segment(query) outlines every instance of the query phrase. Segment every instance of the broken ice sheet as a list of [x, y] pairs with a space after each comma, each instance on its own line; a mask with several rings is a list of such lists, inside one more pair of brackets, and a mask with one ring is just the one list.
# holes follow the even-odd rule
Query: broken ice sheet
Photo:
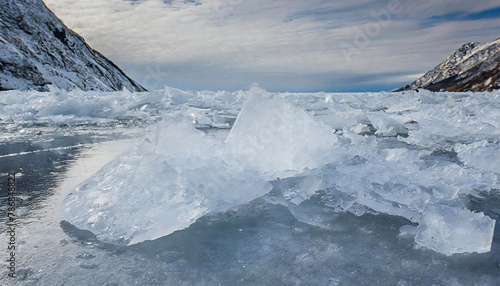
[[459, 253], [469, 253], [476, 252], [480, 253], [489, 252], [491, 248], [491, 244], [495, 225], [495, 221], [481, 213], [473, 213], [464, 208], [441, 205], [432, 205], [427, 208], [423, 214], [418, 227], [415, 241], [420, 245], [448, 255]]
[[206, 213], [226, 210], [231, 206], [247, 202], [268, 192], [271, 186], [254, 171], [233, 168], [218, 157], [215, 150], [219, 143], [193, 127], [186, 119], [177, 120], [173, 119], [164, 121], [153, 127], [144, 142], [131, 151], [117, 157], [92, 177], [74, 190], [66, 199], [62, 208], [63, 215], [71, 223], [80, 228], [90, 230], [101, 239], [111, 241], [124, 240], [132, 244], [147, 240], [155, 239], [187, 227]]
[[[445, 254], [490, 251], [494, 225], [488, 217], [466, 211], [463, 198], [479, 190], [487, 191], [498, 186], [498, 173], [483, 162], [498, 149], [498, 144], [491, 138], [485, 143], [473, 143], [495, 135], [489, 128], [493, 110], [472, 120], [473, 125], [462, 124], [459, 128], [449, 128], [461, 115], [457, 112], [440, 112], [461, 104], [451, 96], [446, 100], [433, 103], [416, 101], [419, 106], [396, 113], [385, 112], [383, 107], [400, 104], [406, 95], [392, 94], [377, 94], [362, 96], [332, 96], [327, 100], [308, 100], [308, 95], [292, 95], [270, 94], [254, 86], [250, 91], [232, 95], [233, 99], [247, 99], [226, 141], [216, 140], [193, 127], [193, 109], [207, 118], [215, 118], [207, 108], [211, 103], [210, 94], [190, 94], [186, 97], [178, 91], [170, 89], [168, 99], [177, 98], [190, 102], [192, 106], [164, 111], [163, 121], [152, 127], [143, 142], [134, 149], [118, 157], [81, 185], [66, 199], [62, 207], [64, 217], [79, 228], [91, 230], [101, 239], [111, 241], [124, 241], [131, 244], [164, 236], [187, 227], [205, 214], [227, 210], [268, 194], [274, 185], [271, 201], [285, 205], [298, 220], [323, 226], [323, 222], [299, 212], [305, 209], [305, 213], [310, 213], [311, 198], [321, 193], [324, 206], [338, 212], [351, 212], [358, 215], [373, 211], [403, 217], [419, 225], [418, 232], [412, 232], [417, 244]], [[475, 231], [478, 238], [464, 246], [455, 238], [465, 231]], [[457, 226], [451, 219], [450, 213], [460, 216], [467, 224]], [[223, 101], [217, 101], [217, 109], [238, 110], [237, 105], [222, 106]], [[353, 127], [374, 125], [375, 135]], [[438, 156], [443, 146], [447, 148], [443, 152], [459, 158], [450, 160]], [[413, 121], [420, 127], [408, 130], [400, 123]], [[492, 101], [491, 95], [485, 93], [480, 100]], [[437, 216], [444, 224], [436, 226], [432, 222]], [[459, 145], [463, 137], [468, 143]], [[439, 242], [434, 241], [434, 236], [442, 238]], [[334, 128], [344, 132], [334, 133]]]
[[[224, 211], [262, 196], [269, 192], [272, 187], [269, 181], [280, 175], [293, 175], [299, 173], [305, 168], [312, 168], [324, 164], [325, 159], [320, 155], [336, 141], [324, 124], [315, 120], [304, 111], [278, 98], [267, 98], [257, 88], [254, 95], [243, 109], [227, 141], [220, 142], [195, 129], [189, 119], [183, 115], [173, 116], [152, 127], [145, 140], [134, 149], [116, 158], [91, 178], [78, 187], [65, 200], [62, 207], [63, 216], [75, 226], [92, 231], [101, 239], [116, 241], [123, 240], [131, 244], [158, 238], [187, 227], [207, 213]], [[275, 120], [268, 124], [271, 117]]]

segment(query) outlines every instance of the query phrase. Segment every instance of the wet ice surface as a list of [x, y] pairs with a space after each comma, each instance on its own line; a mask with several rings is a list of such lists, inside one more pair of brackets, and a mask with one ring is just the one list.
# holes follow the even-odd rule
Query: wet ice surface
[[[148, 131], [123, 155], [113, 158], [127, 148], [119, 141], [77, 148], [77, 160], [63, 157], [52, 160], [69, 167], [53, 177], [67, 176], [62, 188], [53, 188], [53, 194], [43, 198], [41, 206], [25, 216], [20, 234], [24, 259], [19, 272], [21, 285], [101, 285], [232, 285], [236, 284], [399, 285], [497, 285], [500, 281], [500, 225], [500, 197], [498, 179], [500, 126], [499, 97], [497, 93], [459, 94], [434, 93], [360, 94], [269, 94], [257, 88], [245, 92], [233, 93], [185, 92], [172, 89], [148, 94], [104, 94], [98, 108], [107, 109], [107, 113], [88, 113], [54, 121], [54, 107], [40, 118], [35, 108], [21, 124], [7, 123], [23, 104], [4, 104], [2, 118], [5, 142], [34, 138], [39, 128], [48, 133], [62, 127], [72, 136], [94, 129], [94, 134], [138, 126], [150, 126]], [[91, 175], [101, 167], [88, 162], [108, 163], [108, 165], [74, 190], [69, 181], [75, 185]], [[65, 99], [58, 102], [45, 99], [49, 105], [64, 105]], [[73, 95], [84, 102], [90, 94]], [[24, 135], [14, 132], [15, 128], [25, 129]]]

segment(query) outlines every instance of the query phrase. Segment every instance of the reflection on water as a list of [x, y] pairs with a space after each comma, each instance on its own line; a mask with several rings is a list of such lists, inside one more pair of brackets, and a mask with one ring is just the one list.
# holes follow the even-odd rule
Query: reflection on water
[[[5, 180], [0, 182], [0, 202], [2, 206], [6, 206], [7, 196], [7, 173], [12, 172], [16, 172], [17, 208], [21, 215], [21, 219], [33, 210], [37, 209], [44, 200], [53, 193], [55, 188], [60, 184], [63, 178], [60, 174], [64, 174], [68, 170], [69, 166], [77, 160], [81, 151], [90, 148], [92, 144], [129, 137], [128, 134], [78, 134], [70, 136], [62, 136], [38, 137], [34, 139], [25, 141], [5, 142], [0, 143], [0, 172], [1, 176]], [[0, 229], [3, 229], [6, 216], [2, 215], [0, 219], [1, 226]]]

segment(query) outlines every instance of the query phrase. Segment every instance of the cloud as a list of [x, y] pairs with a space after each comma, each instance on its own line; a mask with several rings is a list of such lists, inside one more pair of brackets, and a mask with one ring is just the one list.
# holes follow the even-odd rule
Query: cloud
[[45, 0], [46, 4], [71, 28], [84, 37], [90, 45], [118, 64], [136, 80], [150, 88], [162, 88], [164, 84], [187, 89], [240, 89], [255, 81], [272, 90], [357, 90], [361, 87], [370, 90], [389, 87], [391, 80], [395, 88], [408, 75], [421, 74], [436, 65], [466, 41], [490, 41], [498, 37], [499, 18], [460, 19], [445, 17], [428, 25], [421, 25], [427, 20], [465, 11], [475, 15], [497, 8], [496, 1], [483, 1], [476, 3], [458, 0], [435, 1], [393, 0], [388, 1], [274, 0], [189, 0], [90, 0], [86, 1], [64, 0]]

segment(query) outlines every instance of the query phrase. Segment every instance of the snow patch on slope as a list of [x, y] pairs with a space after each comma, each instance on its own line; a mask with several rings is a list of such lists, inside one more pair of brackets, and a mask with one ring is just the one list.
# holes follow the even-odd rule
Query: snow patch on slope
[[42, 0], [27, 0], [23, 1], [3, 0], [0, 9], [0, 39], [3, 43], [0, 47], [0, 90], [30, 90], [49, 91], [49, 85], [53, 85], [62, 89], [71, 90], [77, 88], [83, 90], [118, 91], [125, 89], [132, 91], [145, 91], [145, 89], [127, 76], [117, 66], [102, 55], [88, 46], [84, 39], [66, 27], [45, 5]]
[[444, 61], [421, 77], [409, 85], [400, 89], [416, 89], [423, 88], [435, 91], [480, 91], [491, 90], [500, 88], [500, 39], [490, 43], [482, 44], [476, 42], [472, 42], [464, 45], [455, 52]]

